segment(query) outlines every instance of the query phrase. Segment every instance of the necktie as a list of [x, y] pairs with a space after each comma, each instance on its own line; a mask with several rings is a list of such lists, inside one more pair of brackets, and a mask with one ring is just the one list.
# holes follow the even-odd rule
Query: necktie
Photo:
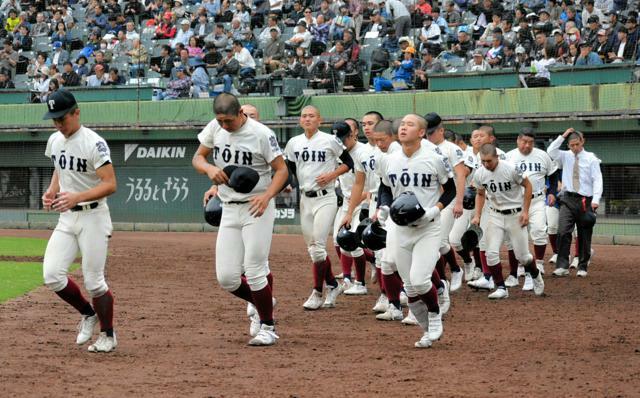
[[575, 193], [579, 193], [580, 187], [580, 178], [579, 163], [579, 159], [577, 155], [576, 155], [574, 159], [573, 172], [572, 177], [573, 189]]

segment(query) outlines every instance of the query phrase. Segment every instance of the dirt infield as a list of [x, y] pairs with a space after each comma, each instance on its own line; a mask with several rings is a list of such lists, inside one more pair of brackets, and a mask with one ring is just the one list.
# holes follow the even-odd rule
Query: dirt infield
[[[547, 296], [540, 299], [511, 288], [509, 300], [490, 303], [485, 294], [471, 291], [464, 287], [452, 296], [452, 308], [446, 317], [444, 338], [427, 351], [412, 348], [421, 334], [418, 328], [376, 321], [371, 310], [379, 290], [371, 285], [369, 296], [339, 297], [336, 309], [304, 312], [301, 305], [309, 294], [312, 280], [309, 261], [301, 236], [283, 235], [275, 236], [270, 263], [275, 276], [276, 318], [281, 339], [275, 348], [248, 347], [248, 323], [243, 302], [222, 291], [214, 279], [213, 260], [214, 234], [194, 233], [115, 233], [110, 250], [108, 277], [116, 299], [115, 325], [120, 345], [113, 354], [92, 354], [75, 345], [75, 327], [79, 316], [44, 287], [0, 306], [0, 384], [3, 396], [60, 396], [331, 397], [345, 396], [354, 397], [462, 397], [513, 396], [536, 397], [631, 397], [640, 394], [640, 321], [638, 314], [640, 277], [636, 269], [640, 248], [623, 246], [595, 246], [596, 255], [588, 278], [546, 279]], [[48, 237], [50, 232], [24, 231], [0, 231], [0, 235]], [[338, 263], [334, 260], [334, 271], [339, 272]]]

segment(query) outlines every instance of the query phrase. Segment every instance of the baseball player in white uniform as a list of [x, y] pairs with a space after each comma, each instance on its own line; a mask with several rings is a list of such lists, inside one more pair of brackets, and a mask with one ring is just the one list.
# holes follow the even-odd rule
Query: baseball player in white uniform
[[[252, 329], [256, 335], [249, 341], [250, 345], [266, 346], [275, 344], [278, 338], [274, 327], [272, 292], [266, 277], [269, 272], [268, 260], [275, 217], [275, 197], [287, 181], [288, 171], [275, 135], [270, 129], [245, 115], [241, 110], [237, 98], [230, 94], [219, 94], [214, 101], [215, 120], [211, 121], [198, 135], [200, 145], [194, 156], [192, 164], [199, 173], [206, 174], [211, 181], [219, 185], [218, 195], [224, 207], [216, 241], [216, 277], [222, 288], [255, 306], [260, 317], [260, 329]], [[230, 177], [222, 170], [230, 165], [248, 168], [257, 172], [259, 178], [255, 186], [248, 192], [239, 192], [226, 185]], [[208, 155], [212, 155], [212, 164], [207, 161]], [[246, 278], [242, 278], [243, 271]]]
[[[43, 272], [45, 284], [61, 298], [81, 313], [82, 317], [78, 327], [77, 344], [83, 344], [91, 339], [97, 322], [100, 321], [100, 334], [96, 341], [87, 348], [91, 352], [110, 352], [117, 347], [116, 335], [113, 329], [113, 317], [114, 299], [105, 279], [105, 268], [108, 244], [112, 231], [112, 225], [106, 197], [115, 192], [117, 183], [108, 145], [98, 134], [80, 124], [80, 111], [73, 95], [68, 91], [61, 89], [52, 94], [47, 100], [48, 112], [44, 118], [52, 119], [57, 130], [48, 140], [45, 155], [50, 158], [54, 166], [54, 170], [50, 185], [42, 197], [44, 209], [60, 212], [59, 221], [48, 242], [44, 257]], [[68, 271], [79, 250], [82, 255], [82, 270], [85, 288], [92, 299], [93, 307], [83, 296], [78, 285], [68, 275]]]
[[[508, 161], [499, 159], [496, 146], [492, 144], [484, 144], [480, 149], [482, 165], [474, 174], [473, 181], [478, 190], [476, 198], [476, 213], [471, 223], [481, 225], [481, 217], [486, 219], [483, 229], [486, 240], [486, 253], [487, 263], [497, 289], [487, 296], [491, 299], [502, 299], [508, 297], [508, 292], [503, 279], [499, 252], [505, 236], [509, 238], [513, 247], [517, 260], [524, 265], [526, 272], [530, 273], [533, 279], [534, 291], [536, 295], [542, 295], [544, 291], [544, 283], [541, 273], [534, 264], [533, 258], [529, 252], [527, 231], [526, 227], [529, 221], [529, 210], [532, 197], [532, 185], [521, 169]], [[484, 207], [486, 197], [488, 206]]]
[[430, 113], [424, 116], [427, 123], [427, 133], [429, 141], [436, 145], [447, 159], [454, 172], [456, 187], [456, 198], [442, 211], [440, 216], [441, 230], [441, 240], [440, 253], [442, 257], [439, 261], [440, 266], [438, 268], [441, 278], [445, 278], [444, 267], [445, 260], [449, 265], [451, 272], [451, 282], [450, 291], [455, 291], [459, 289], [462, 283], [463, 273], [456, 260], [455, 253], [450, 244], [449, 236], [454, 224], [455, 218], [460, 218], [463, 214], [462, 202], [464, 193], [465, 181], [468, 171], [464, 164], [464, 155], [462, 149], [456, 145], [446, 140], [444, 135], [445, 129], [440, 116], [436, 113]]
[[[255, 306], [251, 302], [247, 302], [247, 316], [251, 319], [250, 335], [255, 336], [261, 327], [259, 315]], [[247, 117], [260, 122], [260, 117], [259, 110], [253, 104], [244, 104], [241, 106], [241, 110]], [[218, 189], [218, 185], [214, 183], [209, 190], [204, 193], [203, 200], [203, 206], [205, 206], [210, 199], [217, 196]], [[276, 301], [274, 293], [273, 274], [270, 268], [268, 268], [267, 275], [267, 280], [272, 292], [274, 307]], [[290, 185], [287, 185], [284, 190], [286, 191], [291, 189]], [[269, 267], [268, 262], [266, 267]]]
[[[356, 179], [356, 172], [362, 171], [363, 163], [368, 163], [370, 151], [367, 144], [359, 143], [357, 137], [357, 130], [353, 130], [351, 126], [345, 122], [336, 122], [332, 128], [332, 133], [343, 143], [354, 163], [354, 171], [342, 174], [338, 178], [344, 201], [342, 206], [338, 207], [334, 221], [333, 235], [334, 239], [334, 245], [337, 245], [336, 237], [342, 225], [343, 218], [347, 215], [353, 187]], [[366, 261], [363, 249], [359, 246], [356, 250], [349, 252], [342, 249], [340, 259], [343, 271], [343, 283], [342, 288], [345, 295], [361, 295], [368, 294], [365, 281]], [[347, 226], [354, 233], [359, 223], [360, 205], [366, 198], [361, 189], [354, 197], [354, 201], [358, 203], [357, 208], [351, 213]], [[352, 262], [355, 262], [356, 275], [355, 284], [351, 282], [350, 270]]]
[[392, 241], [393, 246], [387, 246], [387, 250], [392, 250], [399, 274], [402, 278], [409, 301], [408, 305], [424, 332], [423, 337], [414, 345], [419, 348], [431, 347], [432, 341], [438, 340], [443, 332], [441, 311], [439, 306], [437, 290], [431, 279], [439, 257], [440, 235], [440, 213], [455, 197], [455, 185], [452, 171], [445, 158], [435, 155], [434, 151], [428, 148], [428, 141], [424, 139], [427, 126], [426, 121], [418, 115], [409, 114], [402, 119], [398, 137], [403, 149], [382, 157], [378, 166], [379, 172], [382, 176], [379, 199], [381, 206], [392, 206], [393, 200], [402, 200], [401, 196], [410, 193], [416, 197], [419, 207], [425, 211], [422, 216], [406, 225], [397, 225], [394, 230], [396, 236]]
[[[476, 289], [491, 290], [496, 288], [487, 264], [486, 253], [487, 235], [485, 232], [478, 245], [478, 250], [474, 250], [475, 264], [475, 268], [471, 280], [467, 284]], [[495, 142], [495, 136], [493, 127], [485, 125], [473, 131], [471, 141], [472, 147], [471, 156], [467, 156], [465, 160], [465, 164], [471, 172], [467, 180], [468, 184], [476, 186], [473, 182], [473, 175], [482, 165], [480, 154], [480, 148], [485, 144]], [[500, 160], [506, 160], [506, 154], [497, 147], [496, 151]], [[487, 218], [482, 218], [480, 226], [485, 231]], [[474, 210], [474, 215], [478, 211], [477, 206]], [[489, 204], [485, 202], [485, 209]]]
[[[321, 307], [330, 308], [335, 306], [335, 302], [341, 290], [331, 270], [331, 263], [327, 254], [326, 245], [327, 236], [332, 228], [337, 208], [337, 201], [334, 182], [339, 176], [353, 169], [353, 160], [340, 140], [335, 136], [318, 130], [322, 120], [318, 109], [312, 106], [306, 106], [301, 112], [300, 123], [305, 133], [291, 138], [286, 145], [285, 154], [289, 168], [296, 175], [301, 193], [300, 207], [302, 232], [313, 264], [314, 286], [310, 296], [302, 306], [308, 310], [315, 310]], [[324, 282], [328, 285], [328, 292], [323, 303], [322, 296]]]
[[[547, 243], [547, 229], [545, 197], [547, 194], [546, 181], [549, 177], [551, 187], [557, 186], [557, 165], [545, 151], [534, 147], [536, 136], [531, 128], [524, 128], [517, 138], [517, 147], [506, 154], [507, 160], [516, 165], [528, 179], [532, 186], [532, 198], [529, 213], [528, 230], [534, 246], [534, 255], [537, 268], [544, 274], [544, 259]], [[518, 286], [517, 272], [512, 269], [505, 283], [506, 287], [514, 287]], [[526, 273], [523, 290], [532, 290], [533, 286], [531, 275]], [[555, 197], [555, 191], [549, 190], [548, 195], [550, 200]], [[508, 245], [510, 251], [514, 250]]]

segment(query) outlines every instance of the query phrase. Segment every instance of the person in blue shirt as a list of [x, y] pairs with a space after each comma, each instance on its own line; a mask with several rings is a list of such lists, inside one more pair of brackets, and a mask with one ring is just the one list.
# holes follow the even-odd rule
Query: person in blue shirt
[[374, 86], [376, 92], [386, 91], [391, 89], [400, 90], [406, 89], [413, 84], [414, 74], [416, 64], [414, 59], [415, 51], [415, 47], [408, 47], [403, 50], [403, 60], [394, 62], [395, 67], [392, 80], [381, 77], [374, 78]]
[[575, 63], [576, 66], [586, 66], [599, 65], [604, 64], [598, 55], [598, 54], [592, 51], [592, 43], [584, 41], [580, 45], [580, 53]]
[[387, 35], [384, 39], [381, 46], [391, 54], [393, 54], [399, 51], [399, 43], [398, 39], [395, 34], [395, 32], [392, 28], [387, 31]]

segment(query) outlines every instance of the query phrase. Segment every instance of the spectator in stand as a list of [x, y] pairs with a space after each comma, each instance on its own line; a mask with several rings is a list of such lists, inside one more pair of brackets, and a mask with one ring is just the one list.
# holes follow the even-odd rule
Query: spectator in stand
[[[313, 16], [311, 8], [305, 8], [303, 14], [303, 18], [302, 18], [295, 22], [296, 27], [299, 22], [305, 22], [308, 27], [310, 28], [312, 26], [317, 24], [317, 17]], [[327, 21], [326, 16], [323, 15], [324, 20], [330, 24], [331, 20]]]
[[204, 57], [204, 51], [197, 37], [192, 35], [189, 39], [189, 43], [186, 47], [190, 57], [195, 57], [200, 58]]
[[137, 0], [129, 0], [127, 4], [124, 9], [123, 13], [127, 18], [134, 19], [142, 14], [144, 10], [144, 6]]
[[592, 46], [591, 42], [585, 41], [579, 47], [580, 52], [577, 59], [575, 63], [576, 66], [587, 66], [600, 65], [603, 63], [597, 53], [592, 51]]
[[73, 70], [73, 65], [70, 61], [65, 61], [63, 67], [63, 72], [59, 78], [59, 82], [65, 87], [73, 87], [80, 86], [81, 82], [80, 76]]
[[363, 13], [367, 5], [363, 5], [363, 0], [349, 0], [347, 3], [349, 15], [350, 15], [352, 19], [355, 36], [356, 40], [360, 40], [361, 36], [361, 30], [363, 22]]
[[407, 8], [401, 1], [397, 0], [387, 0], [385, 4], [386, 10], [388, 14], [394, 16], [394, 24], [397, 38], [398, 37], [406, 36], [410, 34], [411, 26], [411, 19], [410, 14]]
[[[456, 10], [455, 6], [455, 2], [451, 0], [446, 2], [445, 9], [444, 17], [447, 23], [449, 28], [452, 29], [456, 28], [462, 24], [462, 18], [460, 13]], [[429, 4], [425, 2], [425, 4]]]
[[180, 66], [186, 67], [185, 68], [185, 73], [189, 63], [189, 59], [188, 50], [184, 49], [183, 49], [178, 52], [177, 51], [178, 56], [176, 60], [175, 58], [173, 65], [175, 66], [172, 69], [170, 78], [172, 80], [176, 78], [176, 68]]
[[99, 4], [95, 9], [95, 16], [92, 18], [87, 18], [87, 26], [91, 28], [97, 28], [101, 32], [105, 30], [107, 26], [107, 16], [103, 12], [103, 7]]
[[501, 68], [517, 68], [517, 58], [515, 54], [515, 46], [513, 43], [505, 42], [503, 49], [504, 49], [504, 55], [502, 61]]
[[399, 41], [395, 34], [395, 30], [390, 28], [387, 32], [387, 34], [382, 43], [382, 48], [383, 48], [389, 52], [389, 54], [394, 54], [398, 52], [400, 48], [399, 45]]
[[611, 46], [608, 39], [607, 31], [604, 29], [600, 29], [597, 34], [597, 40], [595, 45], [593, 51], [597, 53], [603, 63], [607, 61], [607, 55], [611, 50]]
[[105, 72], [105, 69], [103, 65], [96, 65], [95, 67], [94, 74], [90, 75], [87, 79], [87, 87], [99, 87], [107, 82], [108, 76]]
[[310, 45], [312, 37], [310, 33], [307, 31], [307, 27], [306, 22], [302, 21], [297, 24], [297, 31], [289, 40], [285, 41], [285, 45], [289, 48], [294, 49], [298, 47], [301, 47], [305, 49], [308, 49]]
[[207, 68], [217, 68], [219, 63], [222, 59], [222, 57], [213, 43], [206, 44], [206, 52], [203, 58]]
[[345, 4], [339, 7], [339, 14], [333, 20], [331, 27], [331, 34], [332, 40], [338, 40], [342, 38], [345, 29], [349, 29], [354, 27], [353, 20], [348, 14], [348, 8]]
[[440, 27], [433, 22], [433, 18], [429, 15], [425, 15], [423, 18], [422, 27], [419, 34], [419, 39], [421, 43], [421, 48], [425, 48], [427, 44], [432, 45], [440, 45], [443, 41], [443, 36]]
[[15, 89], [15, 86], [9, 75], [7, 71], [3, 69], [0, 69], [0, 89]]
[[257, 49], [258, 45], [257, 41], [253, 35], [253, 33], [250, 28], [246, 28], [243, 32], [243, 37], [241, 41], [244, 48], [246, 48], [252, 56]]
[[128, 53], [130, 59], [129, 61], [130, 67], [129, 71], [130, 77], [145, 77], [145, 71], [147, 68], [148, 57], [148, 53], [145, 47], [141, 43], [141, 39], [133, 39], [133, 48]]
[[636, 16], [630, 15], [627, 19], [625, 26], [628, 30], [627, 34], [627, 38], [630, 44], [634, 48], [636, 48], [640, 37], [640, 30], [638, 29], [637, 18]]
[[571, 44], [576, 44], [576, 49], [581, 37], [579, 29], [574, 26], [572, 26], [566, 29], [567, 38], [566, 36], [566, 38], [568, 43]]
[[200, 98], [202, 94], [208, 95], [209, 91], [210, 78], [206, 68], [206, 65], [203, 60], [199, 58], [196, 58], [191, 60], [190, 64], [191, 68], [191, 79], [192, 85], [194, 89], [192, 95], [195, 98]]
[[334, 51], [330, 53], [329, 58], [329, 65], [332, 70], [336, 72], [346, 72], [353, 67], [349, 66], [351, 61], [350, 54], [346, 50], [344, 42], [341, 40], [337, 40], [334, 47]]
[[52, 78], [48, 79], [48, 87], [47, 91], [41, 94], [40, 98], [40, 102], [45, 103], [46, 103], [48, 97], [49, 97], [56, 91], [60, 88], [60, 86], [59, 81], [55, 78]]
[[65, 46], [69, 44], [71, 40], [70, 36], [66, 30], [66, 25], [62, 22], [60, 22], [56, 24], [56, 28], [55, 32], [51, 35], [51, 41], [54, 42], [59, 42], [64, 46]]
[[517, 46], [515, 50], [516, 58], [516, 70], [522, 72], [530, 72], [531, 60], [525, 48], [521, 46]]
[[108, 0], [106, 5], [105, 6], [105, 13], [110, 16], [120, 14], [122, 11], [120, 6], [117, 2], [117, 0]]
[[15, 9], [11, 9], [9, 12], [5, 22], [5, 26], [4, 27], [7, 32], [11, 33], [19, 26], [20, 22], [20, 20], [17, 15], [17, 11]]
[[481, 49], [475, 49], [473, 52], [472, 58], [467, 64], [467, 72], [476, 72], [480, 71], [481, 72], [489, 70], [491, 67], [488, 62], [484, 58], [483, 53]]
[[618, 32], [618, 42], [608, 54], [608, 58], [609, 62], [614, 63], [620, 63], [620, 62], [633, 60], [633, 56], [636, 50], [633, 45], [629, 42], [628, 37], [628, 29], [625, 27], [621, 27]]
[[42, 98], [49, 90], [49, 84], [50, 80], [49, 73], [49, 67], [43, 66], [37, 72], [33, 80], [33, 90], [31, 100], [31, 102], [40, 103]]
[[29, 35], [29, 29], [27, 25], [23, 25], [18, 28], [18, 33], [15, 34], [14, 39], [14, 49], [18, 50], [27, 51], [31, 51], [32, 45], [32, 39]]
[[326, 22], [323, 15], [319, 15], [316, 20], [317, 23], [310, 26], [310, 32], [312, 36], [310, 47], [310, 51], [312, 55], [319, 55], [325, 51], [326, 51], [327, 44], [329, 39], [330, 24]]
[[94, 54], [94, 63], [91, 67], [90, 71], [90, 75], [95, 73], [95, 70], [96, 66], [101, 65], [106, 74], [107, 72], [108, 74], [109, 66], [109, 65], [104, 58], [104, 55], [102, 51], [96, 51]]
[[504, 47], [501, 35], [495, 35], [491, 37], [492, 45], [485, 55], [486, 60], [492, 68], [500, 68], [503, 63], [504, 55]]
[[567, 58], [567, 64], [570, 65], [574, 65], [577, 60], [579, 53], [578, 44], [576, 43], [570, 43], [569, 46], [569, 54]]
[[550, 72], [548, 68], [556, 63], [554, 56], [554, 49], [552, 45], [548, 44], [543, 48], [543, 59], [532, 61], [532, 72], [536, 72], [534, 77], [528, 76], [525, 80], [528, 87], [542, 87], [550, 85]]
[[176, 75], [176, 79], [172, 80], [167, 83], [167, 89], [159, 94], [158, 96], [160, 100], [171, 100], [181, 98], [188, 98], [190, 93], [191, 82], [190, 78], [186, 73], [185, 66], [179, 66], [175, 68]]
[[502, 31], [502, 36], [504, 41], [506, 42], [515, 43], [517, 39], [517, 33], [513, 31], [513, 21], [510, 16], [502, 20], [502, 24], [500, 28]]
[[102, 85], [112, 85], [110, 86], [124, 85], [126, 82], [125, 78], [119, 74], [119, 70], [116, 68], [110, 68], [109, 73], [105, 83]]
[[443, 34], [443, 37], [447, 37], [449, 33], [449, 30], [447, 22], [440, 12], [440, 8], [436, 6], [432, 8], [432, 11], [431, 16], [433, 20], [433, 23], [438, 26], [441, 30]]
[[574, 6], [570, 6], [566, 8], [566, 16], [565, 25], [569, 22], [574, 22], [576, 28], [581, 29], [582, 27], [582, 20], [580, 14], [576, 13], [576, 9]]
[[535, 36], [535, 41], [534, 46], [532, 50], [532, 54], [533, 58], [538, 59], [544, 58], [543, 57], [543, 52], [548, 43], [548, 39], [545, 33], [541, 31], [539, 31]]
[[224, 25], [218, 23], [215, 27], [213, 32], [209, 34], [209, 35], [205, 37], [205, 44], [213, 43], [218, 50], [226, 49], [228, 42], [228, 38], [224, 31]]
[[[291, 26], [295, 26], [298, 21], [304, 18], [304, 8], [301, 0], [297, 0], [293, 2], [293, 7], [291, 11], [287, 16], [287, 18], [283, 21], [284, 25], [289, 27]], [[277, 16], [276, 19], [277, 22]]]
[[211, 23], [209, 23], [206, 14], [200, 14], [198, 17], [198, 21], [194, 29], [194, 36], [195, 36], [202, 40], [213, 31], [213, 27]]
[[584, 3], [584, 7], [582, 12], [581, 19], [583, 21], [588, 21], [590, 17], [594, 15], [598, 17], [598, 21], [602, 21], [606, 20], [605, 16], [602, 10], [594, 7], [594, 0], [586, 0]]
[[46, 22], [44, 14], [40, 11], [36, 16], [36, 23], [32, 27], [32, 37], [40, 37], [49, 36], [51, 30], [48, 23]]
[[208, 15], [214, 16], [218, 15], [219, 12], [221, 7], [221, 1], [219, 0], [203, 0], [201, 4], [201, 6], [205, 7], [206, 10]]
[[107, 45], [107, 50], [111, 51], [112, 55], [117, 56], [115, 57], [122, 56], [126, 56], [128, 52], [132, 49], [132, 42], [126, 39], [126, 35], [124, 31], [119, 31], [116, 39], [111, 41], [111, 43]]
[[583, 30], [582, 37], [582, 41], [590, 42], [593, 46], [597, 40], [597, 33], [600, 28], [599, 20], [597, 16], [593, 15], [588, 18], [586, 27]]
[[255, 61], [248, 50], [244, 47], [240, 41], [233, 41], [233, 47], [234, 57], [238, 62], [240, 66], [239, 72], [241, 77], [255, 76], [255, 69], [256, 65]]
[[140, 39], [140, 35], [136, 32], [135, 27], [134, 21], [130, 21], [126, 23], [126, 25], [125, 30], [126, 28], [125, 36], [127, 40], [132, 42], [136, 39]]
[[161, 22], [156, 29], [155, 36], [156, 39], [173, 39], [176, 34], [176, 27], [174, 26], [172, 21], [173, 15], [171, 12], [168, 11], [163, 14], [163, 18]]
[[462, 30], [457, 33], [458, 43], [452, 47], [452, 53], [457, 56], [461, 58], [466, 59], [469, 53], [473, 50], [474, 46], [473, 40], [466, 30]]
[[555, 29], [552, 34], [554, 40], [554, 44], [555, 52], [554, 56], [559, 63], [566, 63], [566, 59], [568, 55], [568, 44], [565, 40], [561, 30]]
[[171, 71], [174, 66], [174, 58], [172, 55], [172, 51], [170, 45], [162, 45], [160, 52], [160, 58], [161, 56], [160, 64], [152, 64], [150, 67], [151, 70], [156, 72], [167, 78], [171, 76]]
[[187, 19], [182, 19], [180, 24], [181, 26], [180, 30], [177, 33], [175, 37], [171, 42], [171, 45], [174, 49], [177, 43], [181, 43], [186, 46], [188, 44], [189, 40], [194, 34], [190, 27], [190, 21]]
[[422, 60], [420, 68], [415, 71], [416, 78], [415, 81], [415, 89], [428, 89], [428, 75], [432, 74], [441, 73], [445, 73], [444, 67], [440, 61], [434, 58], [432, 53], [426, 48], [421, 50]]
[[[329, 2], [326, 0], [322, 0], [321, 3], [320, 8], [317, 13], [316, 17], [322, 14], [326, 22], [331, 23], [336, 16], [335, 12], [329, 7]], [[312, 21], [311, 21], [309, 16], [305, 12], [305, 21], [309, 27], [310, 23], [315, 25], [315, 18], [311, 17]]]
[[550, 20], [556, 23], [560, 20], [560, 16], [563, 10], [562, 9], [558, 3], [558, 0], [548, 0], [546, 4], [545, 10], [549, 13]]
[[251, 17], [249, 13], [246, 9], [245, 4], [241, 1], [237, 1], [235, 4], [235, 8], [233, 11], [233, 19], [238, 19], [243, 27], [249, 27], [251, 22]]
[[280, 33], [280, 29], [277, 23], [277, 17], [271, 14], [267, 19], [267, 25], [260, 33], [258, 37], [259, 42], [262, 47], [271, 41], [271, 30], [276, 29], [279, 37]]
[[284, 2], [283, 0], [269, 0], [269, 13], [277, 16], [280, 17], [282, 16], [282, 13]]
[[415, 6], [415, 12], [422, 18], [427, 15], [431, 15], [432, 11], [432, 6], [425, 0], [417, 0], [417, 2]]
[[278, 30], [274, 27], [270, 29], [271, 36], [269, 41], [264, 45], [263, 50], [263, 58], [267, 73], [271, 73], [276, 70], [280, 68], [284, 61], [284, 55], [285, 47], [284, 43], [281, 39]]
[[0, 52], [0, 69], [3, 69], [9, 72], [9, 75], [12, 76], [11, 70], [12, 72], [15, 68], [19, 59], [19, 55], [13, 48], [13, 44], [11, 39], [7, 38], [4, 42], [4, 48]]
[[231, 42], [235, 40], [242, 40], [243, 36], [244, 28], [241, 22], [237, 19], [233, 19], [231, 22], [231, 28], [229, 32], [227, 32], [227, 35]]
[[62, 46], [62, 42], [54, 42], [52, 48], [53, 46], [53, 53], [51, 56], [51, 64], [59, 67], [69, 60], [69, 53]]
[[374, 77], [374, 84], [375, 92], [394, 90], [402, 90], [410, 88], [412, 86], [414, 78], [414, 72], [416, 65], [414, 58], [415, 52], [415, 47], [408, 47], [403, 50], [403, 57], [402, 61], [394, 61], [394, 72], [391, 80], [381, 77]]
[[84, 78], [89, 75], [88, 61], [86, 57], [82, 55], [77, 58], [76, 64], [74, 64], [74, 71], [81, 79]]
[[179, 19], [184, 18], [186, 13], [186, 9], [183, 4], [183, 0], [174, 0], [174, 5], [172, 11], [175, 15], [177, 19]]
[[378, 9], [374, 9], [370, 15], [370, 22], [365, 32], [365, 35], [372, 32], [376, 32], [378, 37], [382, 38], [386, 36], [387, 32], [387, 25], [384, 21]]

